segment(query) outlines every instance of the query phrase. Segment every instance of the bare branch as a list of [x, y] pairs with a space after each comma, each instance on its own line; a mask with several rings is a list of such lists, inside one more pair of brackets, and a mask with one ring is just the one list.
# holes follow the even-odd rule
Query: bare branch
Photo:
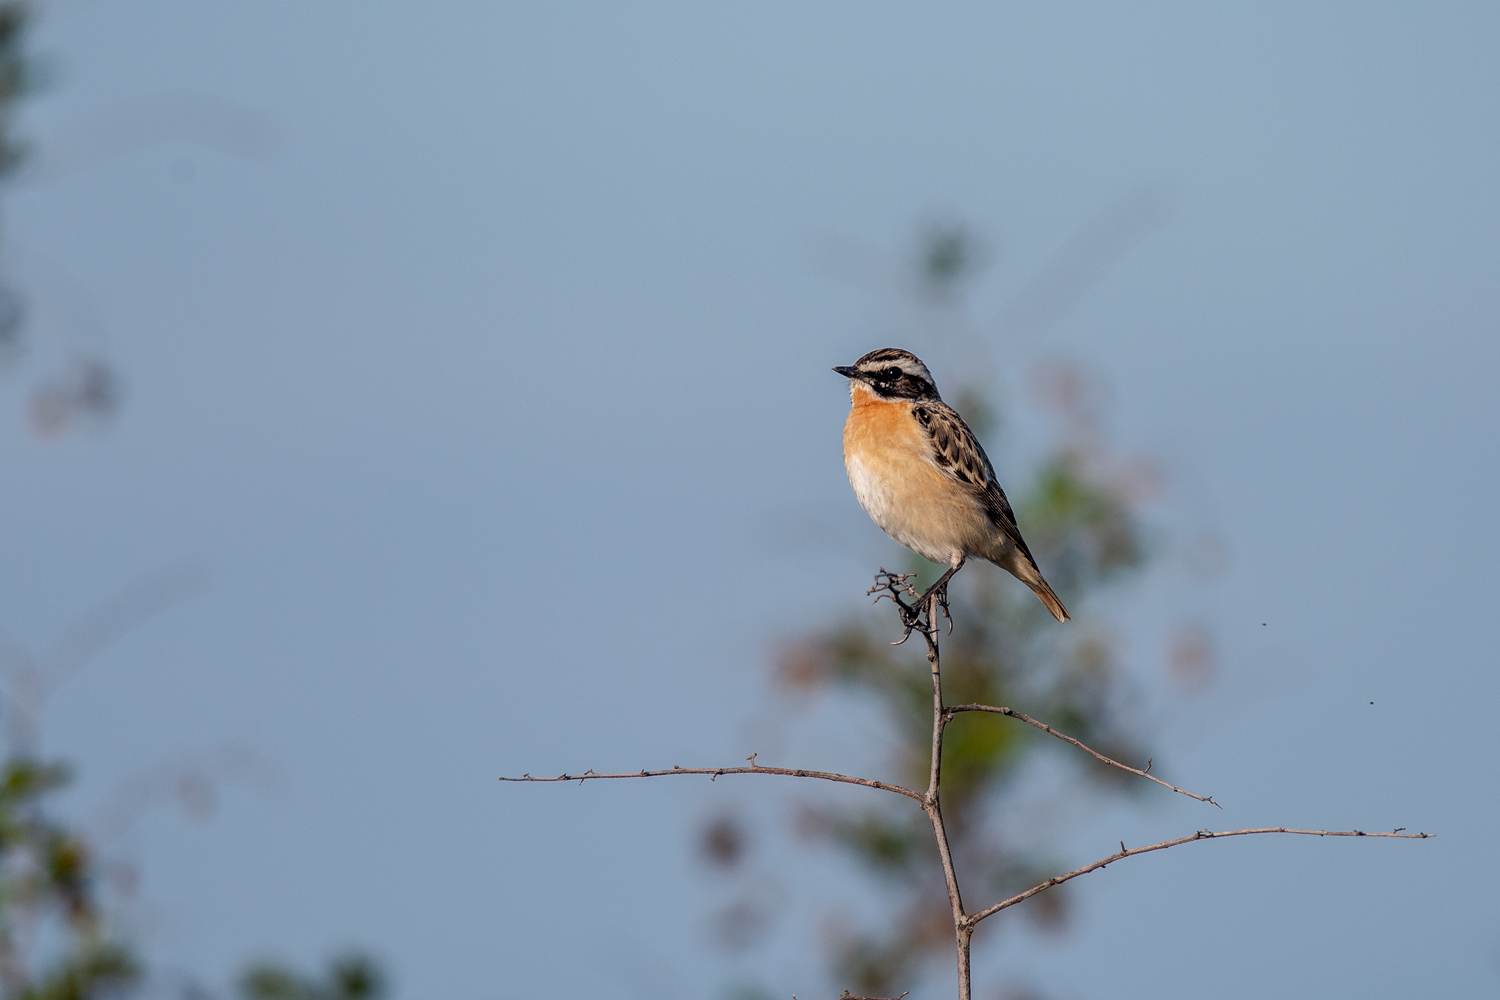
[[1436, 834], [1402, 832], [1405, 827], [1389, 832], [1307, 830], [1281, 827], [1269, 827], [1222, 831], [1199, 830], [1195, 834], [1141, 847], [1122, 850], [1090, 864], [1059, 876], [1055, 876], [1023, 892], [980, 911], [968, 915], [965, 919], [971, 928], [983, 919], [1064, 882], [1099, 869], [1124, 858], [1160, 850], [1195, 841], [1237, 836], [1264, 834], [1284, 834], [1326, 837], [1357, 837], [1411, 839], [1432, 839]]
[[[936, 617], [940, 607], [947, 617], [946, 584], [964, 563], [958, 562], [920, 596], [910, 584], [911, 574], [894, 574], [882, 569], [869, 592], [878, 601], [888, 597], [897, 607], [904, 633], [898, 645], [916, 631], [924, 637], [930, 669], [933, 699], [933, 725], [928, 786], [924, 792], [868, 779], [829, 772], [758, 766], [755, 753], [748, 757], [749, 767], [687, 768], [599, 774], [591, 769], [580, 774], [565, 773], [555, 777], [501, 777], [504, 782], [559, 782], [706, 774], [712, 781], [725, 774], [762, 774], [812, 778], [869, 787], [902, 795], [915, 801], [929, 817], [940, 856], [954, 922], [960, 1000], [971, 1000], [971, 938], [979, 921], [1060, 884], [1123, 859], [1199, 840], [1260, 834], [1411, 839], [1430, 839], [1435, 834], [1403, 832], [1405, 828], [1384, 832], [1309, 830], [1275, 827], [1220, 831], [1200, 830], [1191, 835], [1136, 848], [1127, 848], [1121, 840], [1120, 851], [1073, 871], [1062, 874], [975, 913], [965, 912], [940, 805], [942, 749], [945, 728], [959, 712], [978, 712], [1002, 715], [1017, 719], [1082, 750], [1103, 763], [1150, 780], [1177, 793], [1219, 807], [1214, 798], [1189, 792], [1149, 774], [1151, 764], [1140, 770], [1114, 760], [1042, 722], [1010, 708], [975, 703], [949, 707], [943, 704], [940, 657]], [[883, 1000], [856, 996], [846, 990], [839, 1000]]]
[[946, 712], [949, 719], [955, 714], [961, 712], [987, 712], [1011, 717], [1030, 725], [1083, 750], [1101, 762], [1145, 778], [1184, 796], [1222, 808], [1211, 796], [1201, 796], [1178, 787], [1149, 774], [1149, 761], [1147, 770], [1136, 769], [1101, 754], [1076, 739], [1058, 731], [1043, 722], [1004, 706], [993, 706], [978, 704], [967, 704], [948, 708]]
[[760, 766], [753, 764], [747, 767], [707, 768], [687, 768], [675, 767], [669, 770], [645, 770], [622, 773], [599, 773], [589, 770], [581, 774], [564, 774], [554, 777], [534, 777], [528, 774], [518, 777], [500, 777], [501, 782], [556, 782], [649, 777], [676, 775], [709, 775], [712, 780], [727, 774], [759, 774], [814, 778], [869, 787], [906, 796], [925, 806], [925, 795], [904, 787], [867, 779], [828, 772]]
[[971, 1000], [970, 944], [973, 928], [965, 922], [966, 916], [940, 804], [941, 766], [943, 739], [946, 725], [951, 718], [943, 703], [940, 656], [936, 615], [940, 605], [947, 614], [946, 584], [961, 566], [962, 562], [950, 568], [910, 609], [901, 602], [894, 583], [904, 585], [905, 580], [884, 572], [877, 579], [877, 590], [881, 585], [892, 592], [892, 599], [900, 608], [907, 637], [913, 629], [920, 631], [926, 643], [933, 695], [933, 723], [928, 788], [922, 804], [932, 826], [942, 865], [955, 929], [960, 1000]]
[[939, 599], [935, 594], [929, 598], [926, 611], [927, 627], [921, 630], [928, 647], [927, 659], [930, 665], [933, 690], [934, 720], [930, 759], [929, 785], [923, 806], [931, 818], [944, 871], [951, 906], [956, 920], [962, 917], [963, 911], [960, 891], [941, 812], [940, 798], [942, 745], [946, 721], [942, 697], [940, 658], [936, 628], [931, 625]]

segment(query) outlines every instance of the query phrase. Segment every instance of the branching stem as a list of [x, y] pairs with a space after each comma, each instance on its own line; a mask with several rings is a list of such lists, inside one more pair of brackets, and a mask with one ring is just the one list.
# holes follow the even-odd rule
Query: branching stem
[[[1137, 769], [1114, 760], [1042, 722], [1008, 707], [971, 704], [946, 707], [943, 703], [940, 654], [936, 621], [939, 608], [947, 613], [946, 584], [959, 567], [955, 567], [921, 596], [910, 585], [911, 574], [892, 574], [882, 569], [869, 593], [892, 600], [898, 607], [905, 640], [914, 631], [922, 633], [926, 643], [933, 690], [933, 727], [928, 786], [925, 792], [864, 778], [836, 773], [756, 765], [753, 753], [748, 767], [645, 769], [636, 772], [563, 774], [555, 777], [501, 777], [502, 782], [558, 782], [706, 774], [712, 780], [723, 774], [760, 774], [811, 778], [864, 786], [914, 799], [929, 817], [939, 851], [953, 917], [957, 952], [959, 1000], [971, 1000], [970, 946], [974, 929], [982, 920], [1060, 884], [1102, 868], [1118, 860], [1202, 840], [1261, 834], [1409, 839], [1431, 839], [1435, 834], [1403, 832], [1404, 827], [1388, 832], [1310, 830], [1281, 827], [1252, 828], [1224, 831], [1199, 830], [1194, 834], [1135, 848], [1126, 848], [1084, 866], [1056, 876], [1011, 897], [971, 913], [965, 911], [941, 809], [940, 796], [943, 737], [946, 725], [960, 712], [992, 713], [1017, 719], [1078, 748], [1107, 765], [1138, 775], [1180, 794], [1219, 807], [1213, 797], [1194, 794], [1151, 775], [1148, 769]], [[846, 992], [841, 1000], [864, 1000]], [[902, 600], [903, 594], [914, 599], [910, 604]]]

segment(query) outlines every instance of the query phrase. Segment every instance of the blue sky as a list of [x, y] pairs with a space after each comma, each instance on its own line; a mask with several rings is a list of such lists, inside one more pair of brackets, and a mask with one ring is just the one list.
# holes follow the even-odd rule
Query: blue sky
[[[36, 38], [54, 79], [22, 119], [38, 162], [4, 199], [4, 261], [27, 298], [32, 354], [0, 383], [0, 625], [40, 647], [90, 607], [166, 566], [203, 567], [208, 584], [113, 644], [48, 702], [46, 745], [80, 767], [70, 806], [83, 821], [143, 770], [212, 747], [252, 751], [271, 779], [230, 783], [206, 823], [154, 811], [110, 846], [143, 871], [135, 931], [158, 964], [221, 984], [251, 954], [309, 961], [356, 942], [388, 959], [401, 997], [709, 996], [750, 975], [779, 995], [831, 995], [810, 935], [789, 930], [748, 969], [707, 949], [700, 924], [712, 895], [691, 859], [693, 825], [720, 803], [774, 812], [778, 793], [719, 787], [500, 787], [498, 774], [735, 761], [756, 750], [776, 639], [857, 607], [871, 571], [897, 552], [855, 505], [838, 458], [846, 389], [827, 368], [902, 339], [952, 382], [964, 359], [902, 324], [900, 268], [923, 219], [964, 218], [997, 250], [972, 299], [976, 317], [1003, 317], [1089, 220], [1145, 189], [1166, 213], [1064, 313], [1024, 334], [985, 319], [994, 382], [1013, 389], [1048, 358], [1076, 359], [1108, 380], [1114, 438], [1168, 469], [1162, 518], [1223, 535], [1230, 569], [1213, 587], [1160, 581], [1120, 605], [1141, 671], [1154, 669], [1154, 635], [1184, 613], [1212, 627], [1219, 669], [1211, 691], [1172, 710], [1156, 740], [1179, 783], [1217, 795], [1224, 817], [1172, 803], [1099, 809], [1060, 833], [1057, 852], [1076, 862], [1212, 824], [1436, 829], [1430, 843], [1246, 842], [1194, 845], [1089, 876], [1065, 937], [1003, 927], [977, 959], [992, 984], [1027, 983], [1064, 997], [1493, 995], [1500, 972], [1495, 829], [1493, 577], [1500, 184], [1500, 14], [1486, 5], [1139, 5], [796, 5], [204, 4], [75, 0], [50, 5]], [[122, 376], [123, 407], [107, 426], [43, 443], [25, 429], [25, 395], [51, 366], [78, 349], [103, 351]], [[821, 732], [822, 716], [779, 719], [799, 766], [868, 770], [879, 753]], [[786, 856], [807, 915], [847, 882], [824, 856]], [[1023, 424], [1000, 453], [1001, 476], [1022, 477], [1045, 432]], [[667, 610], [630, 594], [630, 575], [681, 586]]]

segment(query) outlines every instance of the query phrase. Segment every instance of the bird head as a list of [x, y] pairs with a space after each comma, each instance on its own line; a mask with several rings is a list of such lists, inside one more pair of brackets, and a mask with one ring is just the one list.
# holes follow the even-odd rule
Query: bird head
[[930, 373], [922, 361], [908, 351], [895, 348], [883, 348], [868, 353], [857, 360], [853, 366], [837, 366], [834, 371], [850, 379], [853, 383], [867, 387], [877, 397], [894, 400], [931, 399], [939, 398]]

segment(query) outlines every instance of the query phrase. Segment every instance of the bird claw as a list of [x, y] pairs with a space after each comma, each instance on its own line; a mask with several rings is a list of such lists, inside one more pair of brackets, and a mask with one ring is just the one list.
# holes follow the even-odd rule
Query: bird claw
[[[914, 630], [928, 636], [936, 633], [935, 609], [940, 607], [951, 635], [953, 624], [948, 602], [947, 585], [952, 573], [948, 573], [920, 596], [909, 582], [914, 575], [891, 573], [882, 569], [876, 576], [876, 583], [866, 593], [875, 595], [875, 602], [887, 598], [897, 605], [904, 631], [901, 639], [891, 645], [902, 645]], [[910, 604], [902, 599], [903, 593], [913, 599]]]
[[[948, 625], [950, 635], [954, 624], [949, 610], [947, 581], [943, 580], [935, 584], [919, 598], [911, 611], [912, 620], [917, 621], [919, 612], [926, 613], [924, 632], [931, 634], [936, 631], [935, 614], [939, 608]], [[903, 625], [907, 617], [903, 614]]]
[[947, 587], [945, 584], [937, 594], [937, 606], [941, 608], [943, 616], [947, 622], [949, 635], [953, 630], [953, 620], [949, 611]]

